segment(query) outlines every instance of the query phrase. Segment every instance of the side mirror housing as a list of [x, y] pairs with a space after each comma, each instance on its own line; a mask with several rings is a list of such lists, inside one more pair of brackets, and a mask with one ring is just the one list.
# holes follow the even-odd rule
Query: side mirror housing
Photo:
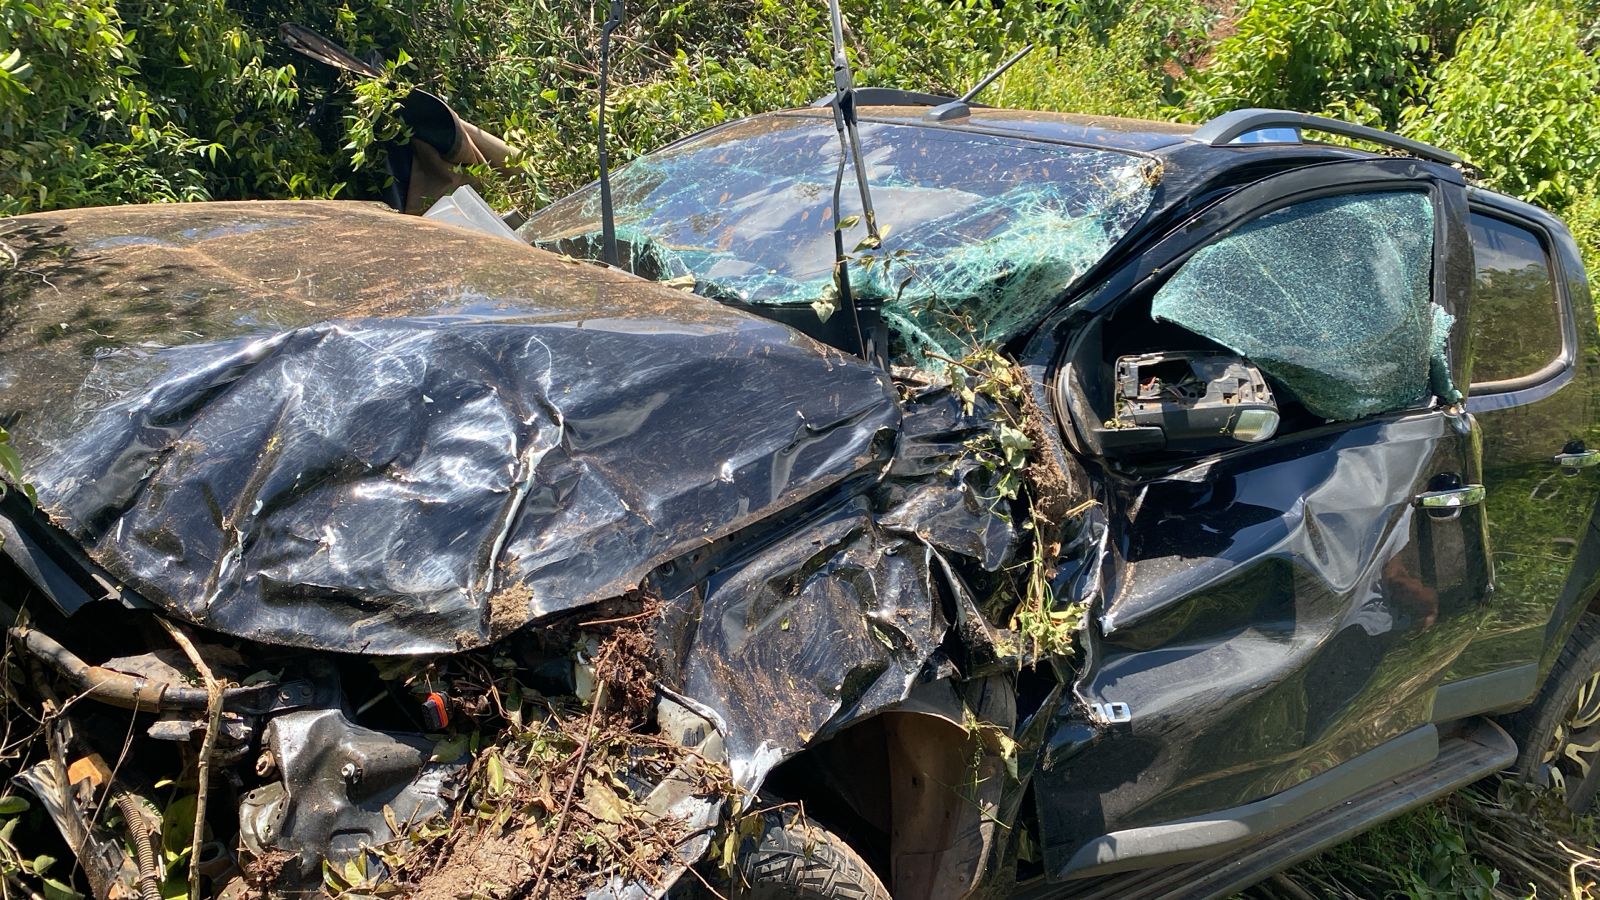
[[1159, 452], [1200, 452], [1265, 441], [1276, 433], [1280, 416], [1270, 388], [1259, 370], [1240, 356], [1202, 351], [1148, 353], [1118, 358], [1115, 365], [1111, 418], [1094, 431], [1106, 455], [1129, 455]]

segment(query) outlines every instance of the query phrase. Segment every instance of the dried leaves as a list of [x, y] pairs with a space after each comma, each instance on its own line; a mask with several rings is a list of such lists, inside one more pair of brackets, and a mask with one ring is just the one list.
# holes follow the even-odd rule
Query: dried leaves
[[[656, 623], [651, 614], [622, 619], [601, 642], [594, 656], [595, 697], [586, 705], [574, 697], [548, 698], [504, 675], [495, 690], [508, 708], [503, 730], [489, 738], [470, 766], [463, 797], [450, 821], [412, 830], [404, 841], [380, 854], [406, 895], [429, 900], [464, 898], [574, 898], [614, 880], [655, 886], [673, 862], [673, 849], [686, 837], [684, 823], [643, 806], [650, 789], [672, 773], [693, 772], [697, 793], [720, 794], [730, 789], [726, 768], [649, 731], [649, 715], [654, 699], [650, 634]], [[329, 887], [354, 886], [366, 871], [335, 873]]]

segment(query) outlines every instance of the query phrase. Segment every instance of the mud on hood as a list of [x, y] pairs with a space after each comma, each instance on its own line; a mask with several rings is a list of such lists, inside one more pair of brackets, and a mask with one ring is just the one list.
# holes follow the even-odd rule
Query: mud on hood
[[512, 243], [358, 204], [299, 202], [123, 207], [0, 219], [0, 236], [19, 261], [0, 281], [0, 407], [45, 513], [98, 563], [146, 599], [198, 624], [236, 636], [309, 648], [400, 654], [447, 652], [485, 644], [539, 616], [622, 594], [664, 562], [885, 465], [900, 414], [892, 387], [878, 371], [779, 325], [688, 294]]

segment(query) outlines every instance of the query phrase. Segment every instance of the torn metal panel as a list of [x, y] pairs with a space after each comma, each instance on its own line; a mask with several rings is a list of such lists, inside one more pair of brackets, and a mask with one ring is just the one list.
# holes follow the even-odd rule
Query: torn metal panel
[[668, 620], [698, 623], [683, 659], [677, 665], [680, 693], [700, 699], [728, 726], [725, 736], [736, 785], [753, 791], [771, 767], [818, 736], [831, 723], [868, 714], [901, 700], [936, 653], [945, 628], [931, 572], [931, 550], [913, 539], [888, 533], [873, 522], [865, 501], [860, 499], [669, 601]]
[[44, 510], [104, 567], [146, 598], [205, 627], [249, 638], [299, 646], [389, 654], [446, 652], [485, 644], [536, 617], [623, 594], [659, 564], [885, 465], [900, 413], [884, 375], [775, 323], [687, 294], [527, 248], [356, 204], [246, 203], [52, 213], [10, 220], [7, 238], [37, 276], [6, 279], [0, 393]]
[[977, 398], [975, 410], [967, 411], [958, 393], [942, 383], [905, 385], [907, 413], [901, 429], [895, 456], [878, 494], [876, 519], [879, 525], [911, 533], [938, 550], [976, 560], [984, 570], [993, 572], [1009, 562], [1017, 537], [1007, 508], [985, 483], [990, 479], [966, 444], [992, 434], [991, 407], [987, 398]]
[[[657, 586], [671, 597], [664, 615], [665, 672], [674, 689], [703, 703], [722, 721], [736, 784], [754, 791], [770, 768], [794, 752], [844, 726], [900, 704], [918, 684], [957, 674], [953, 663], [991, 662], [1001, 655], [996, 629], [983, 619], [951, 557], [961, 559], [975, 573], [992, 572], [1011, 561], [1017, 539], [1007, 502], [983, 490], [983, 477], [962, 444], [985, 427], [988, 400], [968, 414], [950, 386], [908, 386], [902, 438], [888, 476], [878, 489], [816, 516], [705, 576], [692, 570], [663, 577]], [[947, 659], [946, 648], [956, 649], [962, 659]], [[689, 583], [674, 591], [675, 579]]]

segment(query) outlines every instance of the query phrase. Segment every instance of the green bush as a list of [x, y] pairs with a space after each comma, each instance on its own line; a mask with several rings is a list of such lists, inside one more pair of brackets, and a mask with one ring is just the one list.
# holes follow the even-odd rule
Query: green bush
[[1387, 125], [1395, 123], [1411, 91], [1421, 62], [1427, 59], [1432, 39], [1418, 30], [1421, 20], [1415, 0], [1250, 0], [1238, 15], [1234, 33], [1217, 43], [1212, 61], [1192, 82], [1189, 100], [1195, 114], [1203, 118], [1244, 106], [1264, 106], [1314, 111], [1335, 109], [1350, 117]]
[[262, 45], [219, 0], [192, 0], [117, 4], [111, 0], [3, 0], [0, 4], [0, 57], [10, 62], [0, 73], [0, 212], [105, 203], [318, 193], [337, 189], [330, 179], [338, 161], [321, 149], [294, 121], [303, 114], [293, 68], [265, 63]]
[[[289, 54], [276, 40], [276, 25], [291, 20], [326, 33], [361, 57], [389, 63], [396, 79], [426, 87], [519, 149], [516, 178], [494, 180], [489, 189], [497, 200], [535, 207], [593, 177], [595, 49], [605, 4], [519, 0], [397, 0], [334, 4], [297, 0], [254, 0], [242, 6], [211, 0], [0, 0], [0, 212], [139, 201], [324, 196], [375, 197], [385, 178], [378, 156], [392, 93], [376, 88], [355, 92], [334, 74]], [[851, 0], [845, 5], [860, 83], [932, 91], [959, 91], [1027, 40], [1043, 47], [984, 99], [1048, 108], [1144, 115], [1157, 114], [1168, 77], [1156, 66], [1200, 47], [1210, 12], [1195, 0], [1149, 0], [1094, 19], [1061, 0], [1007, 3], [996, 0]], [[632, 4], [617, 40], [611, 115], [621, 160], [723, 119], [808, 102], [831, 89], [826, 4], [757, 0], [656, 0]]]
[[986, 101], [1010, 107], [1145, 118], [1160, 118], [1165, 100], [1162, 77], [1152, 75], [1145, 54], [1144, 33], [1133, 19], [1118, 22], [1102, 39], [1082, 31], [1065, 32], [1055, 46], [1037, 50], [1015, 66], [993, 89]]
[[1559, 210], [1594, 188], [1594, 176], [1600, 161], [1600, 104], [1595, 93], [1600, 86], [1600, 62], [1581, 48], [1577, 11], [1561, 3], [1541, 3], [1486, 17], [1462, 35], [1455, 55], [1432, 74], [1420, 103], [1404, 111], [1403, 126], [1409, 135], [1451, 148], [1469, 158], [1489, 185]]
[[[536, 207], [594, 177], [595, 49], [606, 4], [555, 0], [234, 0], [0, 0], [0, 212], [156, 200], [377, 195], [386, 177], [380, 159], [383, 138], [394, 133], [391, 89], [351, 84], [278, 46], [276, 25], [299, 21], [390, 67], [397, 85], [414, 82], [447, 98], [464, 116], [504, 135], [518, 152], [515, 178], [492, 178], [486, 189], [494, 201]], [[1040, 46], [981, 99], [1010, 106], [1148, 117], [1202, 118], [1245, 105], [1282, 106], [1388, 125], [1467, 154], [1490, 184], [1578, 216], [1600, 159], [1596, 49], [1600, 1], [1542, 0], [1520, 9], [1488, 0], [1248, 0], [1235, 7], [1197, 0], [846, 0], [852, 47], [861, 84], [957, 92], [1027, 40]], [[611, 115], [619, 160], [728, 118], [806, 103], [831, 89], [826, 4], [757, 0], [645, 0], [631, 3], [616, 45]]]

